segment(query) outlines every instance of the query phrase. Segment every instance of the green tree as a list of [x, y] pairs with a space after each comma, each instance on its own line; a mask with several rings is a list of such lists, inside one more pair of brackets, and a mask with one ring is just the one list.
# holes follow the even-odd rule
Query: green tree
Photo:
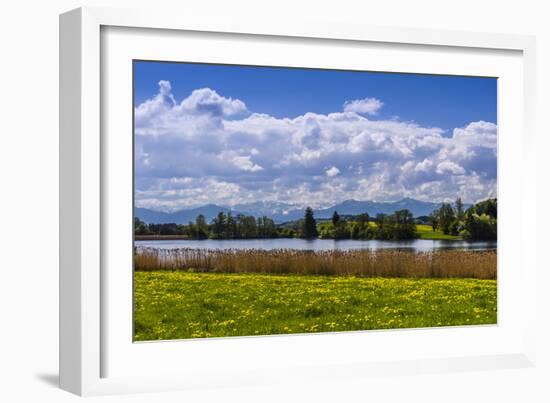
[[362, 239], [361, 236], [361, 224], [358, 222], [352, 222], [349, 226], [350, 238], [353, 239]]
[[277, 230], [274, 221], [270, 218], [264, 216], [262, 217], [258, 217], [257, 222], [258, 232], [258, 236], [262, 238], [272, 238], [277, 237]]
[[201, 239], [206, 239], [208, 236], [208, 225], [206, 222], [205, 216], [201, 214], [199, 214], [196, 219], [195, 228], [196, 226], [195, 232], [196, 230], [196, 238]]
[[356, 216], [355, 221], [348, 224], [349, 230], [349, 235], [351, 239], [371, 239], [374, 235], [374, 231], [371, 227], [369, 223], [370, 217], [368, 213], [363, 213]]
[[186, 230], [185, 232], [188, 237], [193, 238], [198, 238], [198, 236], [196, 226], [194, 222], [189, 221], [189, 222], [185, 229]]
[[176, 223], [163, 223], [161, 224], [155, 224], [155, 232], [161, 235], [179, 235], [178, 226]]
[[338, 223], [334, 226], [333, 224], [334, 230], [334, 238], [337, 239], [346, 239], [350, 238], [351, 234], [350, 233], [350, 228], [348, 228], [348, 225], [346, 221], [338, 221]]
[[432, 227], [432, 231], [436, 231], [438, 227], [438, 221], [439, 211], [440, 210], [436, 209], [429, 215], [429, 222]]
[[146, 235], [150, 232], [149, 231], [147, 224], [139, 219], [140, 218], [136, 217], [134, 219], [134, 231], [135, 235]]
[[412, 239], [417, 237], [416, 226], [413, 215], [408, 209], [405, 209], [397, 211], [393, 214], [394, 226], [393, 231], [392, 238], [398, 240]]
[[438, 212], [438, 226], [444, 234], [449, 234], [451, 231], [451, 225], [455, 219], [455, 213], [450, 203], [442, 203], [441, 207]]
[[323, 222], [318, 225], [318, 236], [322, 239], [334, 239], [335, 237], [334, 229], [334, 225], [330, 222]]
[[238, 214], [235, 219], [235, 225], [234, 238], [238, 239], [242, 239], [243, 237], [243, 225], [244, 217], [246, 217], [242, 214]]
[[471, 241], [482, 240], [497, 240], [497, 219], [487, 214], [483, 214], [479, 215], [470, 210], [466, 215], [464, 226], [462, 233], [463, 238]]
[[375, 222], [377, 223], [377, 226], [383, 226], [387, 215], [382, 213], [378, 213], [375, 218]]
[[487, 215], [496, 219], [497, 217], [497, 198], [493, 199], [488, 199], [477, 203], [470, 208], [474, 211], [473, 212], [479, 215], [483, 215], [483, 214]]
[[362, 213], [356, 216], [356, 221], [359, 223], [364, 224], [366, 223], [367, 225], [370, 220], [370, 217], [368, 213]]
[[258, 237], [258, 230], [256, 220], [254, 216], [250, 216], [238, 215], [238, 222], [240, 237], [245, 239], [256, 238]]
[[460, 197], [456, 199], [455, 204], [456, 219], [461, 222], [464, 218], [464, 206]]
[[497, 240], [497, 199], [488, 199], [477, 203], [472, 206], [466, 211], [463, 225], [464, 229], [460, 232], [463, 238], [471, 241], [480, 240]]
[[296, 232], [293, 228], [287, 227], [281, 227], [279, 231], [279, 236], [285, 238], [293, 238], [296, 236]]
[[303, 223], [302, 228], [302, 238], [316, 238], [318, 235], [316, 226], [316, 222], [312, 208], [308, 206], [305, 211]]
[[225, 237], [231, 239], [236, 238], [237, 234], [237, 223], [233, 216], [232, 216], [231, 212], [228, 212], [227, 216], [227, 220], [226, 231]]
[[226, 232], [226, 227], [227, 221], [226, 223], [227, 218], [224, 212], [220, 211], [216, 217], [212, 220], [211, 233], [212, 238], [225, 238]]
[[340, 221], [340, 217], [337, 211], [334, 211], [332, 217], [332, 225], [336, 227]]
[[395, 212], [394, 214], [377, 217], [377, 226], [374, 235], [375, 239], [388, 240], [404, 240], [417, 238], [416, 225], [412, 214], [408, 209], [404, 209]]

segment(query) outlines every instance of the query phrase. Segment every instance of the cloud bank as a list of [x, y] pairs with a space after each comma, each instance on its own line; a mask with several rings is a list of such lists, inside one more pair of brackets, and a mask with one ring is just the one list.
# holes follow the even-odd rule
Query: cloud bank
[[424, 127], [414, 123], [395, 120], [372, 120], [385, 103], [374, 98], [345, 101], [342, 111], [326, 114], [306, 113], [293, 119], [279, 118], [249, 110], [244, 101], [224, 96], [209, 88], [197, 89], [178, 103], [168, 81], [159, 81], [159, 93], [135, 108], [135, 142], [136, 206], [168, 211], [210, 203], [232, 206], [259, 201], [282, 202], [302, 206], [325, 207], [349, 199], [387, 201], [407, 197], [430, 201], [454, 200], [458, 196], [469, 203], [496, 195], [496, 167], [497, 127], [494, 123], [478, 121], [448, 132], [436, 127]]

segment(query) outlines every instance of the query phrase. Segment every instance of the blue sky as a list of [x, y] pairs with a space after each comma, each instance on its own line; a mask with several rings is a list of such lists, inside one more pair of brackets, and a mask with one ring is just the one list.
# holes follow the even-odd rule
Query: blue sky
[[496, 103], [497, 79], [486, 78], [320, 70], [154, 62], [134, 62], [134, 78], [136, 206], [168, 211], [211, 203], [230, 206], [261, 201], [324, 207], [349, 199], [387, 201], [408, 197], [432, 201], [449, 201], [461, 196], [466, 203], [496, 196]]
[[414, 121], [422, 125], [440, 127], [448, 130], [481, 120], [496, 123], [497, 109], [496, 100], [497, 80], [493, 78], [379, 73], [374, 72], [234, 66], [202, 64], [154, 62], [134, 62], [135, 107], [157, 92], [159, 79], [170, 81], [174, 94], [189, 94], [196, 88], [211, 88], [222, 94], [244, 100], [250, 110], [269, 114], [275, 117], [294, 117], [310, 112], [325, 114], [339, 110], [346, 100], [364, 98], [366, 94], [385, 101], [386, 105], [380, 112], [378, 119], [390, 119], [394, 116], [406, 121]]

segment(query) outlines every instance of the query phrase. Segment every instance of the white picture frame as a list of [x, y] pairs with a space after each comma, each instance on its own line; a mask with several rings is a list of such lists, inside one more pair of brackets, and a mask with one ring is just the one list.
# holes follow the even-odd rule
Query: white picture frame
[[[535, 64], [535, 39], [528, 36], [374, 27], [310, 21], [297, 25], [276, 21], [233, 18], [219, 21], [192, 16], [147, 10], [122, 10], [95, 8], [82, 8], [60, 15], [60, 383], [63, 389], [81, 395], [90, 395], [222, 386], [239, 386], [310, 379], [321, 380], [385, 373], [391, 375], [427, 372], [528, 367], [535, 363], [535, 321], [528, 314], [519, 319], [520, 308], [508, 308], [505, 296], [511, 292], [521, 296], [523, 312], [535, 312], [536, 267], [534, 245], [524, 241], [511, 258], [519, 266], [499, 280], [499, 316], [502, 307], [505, 315], [496, 327], [438, 329], [409, 331], [351, 332], [347, 334], [278, 336], [151, 343], [142, 344], [136, 349], [125, 337], [129, 317], [119, 329], [118, 312], [127, 312], [127, 305], [114, 306], [109, 294], [128, 277], [113, 277], [107, 269], [113, 253], [106, 242], [109, 219], [124, 211], [111, 204], [115, 189], [126, 176], [116, 174], [108, 159], [112, 147], [127, 148], [128, 142], [113, 143], [107, 133], [114, 127], [127, 128], [128, 121], [110, 121], [105, 106], [105, 94], [117, 94], [127, 99], [128, 82], [109, 81], [104, 77], [119, 77], [124, 68], [123, 60], [112, 68], [101, 58], [116, 56], [102, 48], [110, 47], [128, 59], [134, 56], [124, 53], [125, 39], [115, 39], [107, 43], [102, 35], [113, 27], [127, 37], [141, 29], [143, 34], [162, 33], [153, 40], [166, 42], [163, 48], [168, 50], [180, 33], [192, 32], [194, 37], [216, 34], [216, 41], [230, 36], [249, 37], [258, 42], [269, 41], [283, 47], [290, 40], [307, 47], [314, 40], [335, 50], [348, 44], [374, 44], [379, 47], [395, 46], [397, 54], [408, 46], [425, 53], [427, 62], [437, 62], [430, 51], [449, 51], [450, 58], [460, 59], [453, 52], [467, 51], [479, 55], [479, 65], [468, 67], [481, 74], [492, 69], [493, 59], [481, 60], [487, 54], [513, 53], [508, 69], [510, 93], [517, 96], [513, 103], [503, 105], [499, 112], [521, 108], [505, 127], [517, 129], [516, 135], [505, 135], [506, 140], [499, 144], [499, 199], [505, 193], [503, 209], [519, 206], [524, 217], [535, 199], [534, 118]], [[417, 343], [418, 355], [407, 355], [404, 348], [395, 348], [391, 356], [375, 356], [374, 352], [357, 353], [357, 347], [366, 340], [384, 345], [391, 339], [398, 343]], [[130, 229], [121, 225], [108, 236], [125, 244]], [[512, 156], [515, 149], [518, 153], [514, 171], [501, 163], [500, 152]], [[534, 223], [521, 219], [521, 234], [535, 233]], [[499, 217], [499, 250], [503, 241], [506, 246], [506, 220], [501, 224]], [[456, 64], [454, 68], [438, 71], [444, 74], [457, 74], [468, 66]], [[443, 345], [450, 342], [463, 343], [447, 354]], [[165, 369], [156, 375], [147, 370], [154, 363]], [[292, 363], [283, 351], [301, 351]], [[257, 359], [268, 348], [271, 353], [263, 356], [264, 362], [260, 372]], [[323, 358], [316, 353], [324, 348], [336, 352]], [[109, 107], [118, 108], [118, 103], [108, 95]], [[475, 349], [467, 343], [473, 339], [482, 340]], [[216, 370], [209, 371], [210, 360], [217, 360]], [[516, 187], [515, 191], [500, 182], [501, 178]], [[143, 53], [153, 54], [143, 40]], [[224, 61], [224, 54], [215, 60], [204, 55], [211, 62]], [[109, 367], [115, 362], [128, 362], [117, 366], [115, 371]], [[390, 349], [377, 348], [383, 355]], [[414, 71], [419, 73], [423, 67], [419, 64]], [[181, 356], [189, 358], [182, 364]], [[347, 349], [337, 349], [344, 343]], [[436, 340], [442, 341], [438, 350]]]

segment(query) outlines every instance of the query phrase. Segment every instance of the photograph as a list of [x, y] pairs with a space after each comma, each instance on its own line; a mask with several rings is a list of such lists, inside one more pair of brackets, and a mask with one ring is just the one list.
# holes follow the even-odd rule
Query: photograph
[[487, 77], [276, 66], [258, 66], [146, 60], [133, 60], [132, 72], [133, 94], [133, 342], [162, 340], [302, 334], [497, 324], [497, 77]]

